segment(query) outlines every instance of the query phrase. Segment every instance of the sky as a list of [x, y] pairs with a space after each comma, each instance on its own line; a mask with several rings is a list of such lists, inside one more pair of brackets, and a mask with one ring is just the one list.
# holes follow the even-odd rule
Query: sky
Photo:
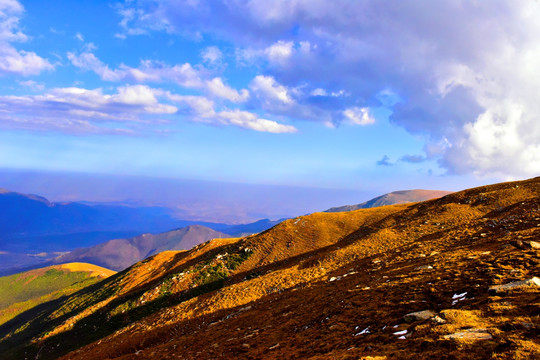
[[81, 1], [64, 0], [32, 1], [0, 0], [0, 168], [212, 181], [366, 191], [374, 194], [409, 188], [457, 190], [481, 184], [537, 176], [540, 171], [540, 2], [529, 0], [500, 1], [280, 0], [175, 1], [171, 0]]

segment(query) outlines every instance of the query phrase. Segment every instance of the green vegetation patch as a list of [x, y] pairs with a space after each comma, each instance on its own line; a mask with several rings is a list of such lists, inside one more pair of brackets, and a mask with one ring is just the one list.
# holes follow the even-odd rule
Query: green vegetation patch
[[16, 303], [19, 303], [38, 298], [43, 296], [66, 288], [80, 282], [84, 282], [91, 276], [86, 272], [72, 272], [59, 270], [54, 268], [48, 270], [44, 273], [35, 275], [26, 273], [13, 275], [4, 277], [0, 277], [0, 310], [8, 307]]
[[235, 270], [246, 260], [252, 255], [252, 250], [248, 248], [241, 248], [235, 253], [220, 255], [217, 256], [213, 259], [202, 266], [200, 265], [195, 269], [198, 273], [194, 280], [194, 283], [197, 287], [214, 283], [222, 284], [229, 277], [230, 273]]
[[73, 293], [95, 283], [101, 279], [91, 276], [86, 272], [73, 272], [60, 270], [52, 268], [42, 273], [36, 272], [17, 274], [0, 278], [0, 324], [3, 324], [20, 314], [36, 306], [59, 298]]

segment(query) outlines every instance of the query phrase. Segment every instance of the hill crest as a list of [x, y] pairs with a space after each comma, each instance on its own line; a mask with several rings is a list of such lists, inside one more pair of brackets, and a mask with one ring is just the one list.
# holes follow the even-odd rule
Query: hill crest
[[417, 189], [413, 190], [404, 190], [396, 191], [379, 196], [365, 202], [358, 204], [333, 207], [324, 212], [336, 212], [351, 211], [366, 208], [370, 208], [389, 205], [411, 203], [429, 200], [441, 197], [449, 194], [452, 192], [439, 190], [430, 190]]

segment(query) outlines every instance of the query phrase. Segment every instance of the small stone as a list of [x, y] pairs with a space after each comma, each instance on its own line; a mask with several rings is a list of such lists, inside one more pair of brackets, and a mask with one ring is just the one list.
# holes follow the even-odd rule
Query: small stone
[[437, 316], [435, 316], [430, 319], [433, 323], [438, 324], [440, 324], [441, 325], [446, 323], [446, 320], [436, 315]]
[[486, 329], [468, 329], [461, 332], [450, 334], [444, 336], [445, 339], [462, 340], [471, 340], [475, 341], [482, 340], [489, 340], [494, 338]]
[[517, 289], [524, 288], [536, 287], [540, 287], [540, 278], [534, 276], [533, 278], [521, 281], [513, 282], [501, 285], [492, 286], [488, 290], [490, 294], [498, 294], [503, 293]]
[[425, 321], [437, 315], [432, 311], [430, 310], [422, 310], [424, 311], [415, 312], [407, 314], [403, 317], [406, 322], [421, 321]]
[[419, 266], [414, 269], [415, 270], [429, 270], [434, 268], [430, 265], [422, 265], [424, 266]]
[[540, 249], [540, 243], [535, 241], [526, 241], [524, 242], [529, 248], [536, 249]]
[[248, 349], [250, 348], [250, 345], [246, 343], [244, 343], [243, 342], [242, 347]]

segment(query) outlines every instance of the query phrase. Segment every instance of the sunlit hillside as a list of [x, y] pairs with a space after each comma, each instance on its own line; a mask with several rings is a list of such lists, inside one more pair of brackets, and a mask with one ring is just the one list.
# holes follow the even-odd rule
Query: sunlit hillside
[[457, 192], [436, 200], [338, 213], [319, 213], [288, 220], [260, 234], [243, 238], [213, 240], [186, 251], [160, 253], [56, 303], [32, 310], [0, 327], [0, 358], [77, 359], [233, 359], [444, 359], [530, 359], [540, 357], [540, 268], [538, 239], [540, 234], [540, 177], [526, 181], [505, 183]]
[[85, 287], [95, 283], [115, 273], [114, 271], [91, 264], [83, 263], [65, 263], [67, 264], [58, 265], [32, 270], [22, 273], [4, 277], [0, 277], [0, 324], [4, 323], [21, 313], [42, 304], [73, 293]]

